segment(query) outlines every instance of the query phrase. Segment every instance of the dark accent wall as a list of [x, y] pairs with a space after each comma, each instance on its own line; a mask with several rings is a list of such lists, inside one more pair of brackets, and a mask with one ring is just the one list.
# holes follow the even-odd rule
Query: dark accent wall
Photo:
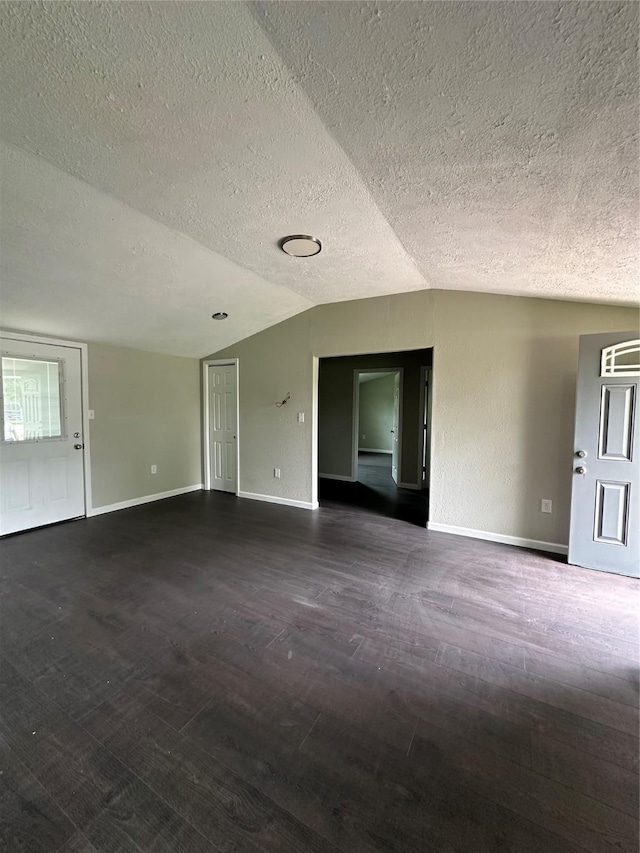
[[404, 376], [402, 411], [402, 453], [400, 477], [401, 482], [420, 485], [422, 461], [419, 451], [419, 442], [422, 423], [421, 400], [421, 368], [432, 366], [432, 349], [422, 349], [409, 351], [341, 357], [322, 358], [319, 365], [318, 428], [319, 473], [350, 477], [353, 454], [353, 418], [354, 370], [359, 369], [381, 370], [403, 368]]

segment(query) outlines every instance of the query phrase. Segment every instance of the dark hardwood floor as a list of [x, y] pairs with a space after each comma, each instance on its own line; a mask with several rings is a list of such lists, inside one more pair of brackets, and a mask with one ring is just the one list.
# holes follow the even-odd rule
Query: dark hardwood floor
[[448, 853], [636, 853], [638, 846], [638, 654], [636, 580], [568, 567], [552, 556], [425, 531], [396, 519], [344, 508], [323, 508], [313, 513], [210, 493], [195, 494], [12, 537], [2, 541], [0, 845], [5, 851], [84, 853], [238, 851]]
[[391, 454], [379, 454], [360, 451], [358, 455], [358, 479], [356, 483], [320, 478], [319, 484], [320, 505], [330, 508], [343, 508], [352, 509], [356, 507], [365, 512], [395, 518], [424, 528], [427, 522], [428, 502], [428, 491], [399, 488], [393, 480], [391, 472]]

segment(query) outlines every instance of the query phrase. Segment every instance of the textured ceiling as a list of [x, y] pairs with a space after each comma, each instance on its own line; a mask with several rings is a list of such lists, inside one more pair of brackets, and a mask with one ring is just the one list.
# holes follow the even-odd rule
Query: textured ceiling
[[[296, 3], [2, 3], [0, 7], [2, 194], [1, 265], [4, 326], [194, 356], [213, 351], [318, 303], [434, 287], [633, 303], [637, 256], [637, 5], [630, 3]], [[288, 233], [311, 233], [323, 239], [323, 253], [310, 260], [291, 259], [278, 250], [277, 240]], [[228, 310], [229, 320], [213, 324], [210, 313]]]
[[324, 122], [364, 178], [380, 208], [432, 287], [631, 303], [638, 294], [638, 4], [609, 2], [406, 2], [382, 4], [273, 2], [253, 5], [255, 13]]

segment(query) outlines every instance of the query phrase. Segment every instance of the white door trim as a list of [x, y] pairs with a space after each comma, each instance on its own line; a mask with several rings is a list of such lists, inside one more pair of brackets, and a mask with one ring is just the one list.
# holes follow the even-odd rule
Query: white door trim
[[46, 345], [61, 346], [80, 350], [81, 368], [81, 388], [82, 410], [83, 444], [84, 498], [85, 516], [92, 515], [91, 466], [89, 406], [88, 361], [88, 345], [85, 343], [52, 337], [43, 336], [0, 329], [0, 336], [8, 339]]
[[404, 373], [404, 367], [395, 368], [354, 368], [353, 377], [353, 407], [352, 422], [353, 426], [352, 447], [351, 481], [357, 481], [358, 471], [359, 417], [359, 375], [369, 373], [380, 373], [399, 374], [399, 398], [398, 429], [400, 434], [398, 438], [398, 479], [397, 486], [404, 487], [401, 483], [402, 449], [403, 415]]
[[203, 359], [202, 364], [202, 387], [203, 401], [202, 410], [204, 490], [211, 490], [211, 469], [210, 424], [210, 399], [208, 377], [208, 367], [217, 367], [233, 365], [235, 367], [236, 379], [236, 468], [237, 475], [236, 496], [240, 494], [240, 416], [239, 403], [240, 399], [239, 374], [239, 358], [230, 358], [228, 359]]
[[318, 408], [319, 390], [319, 367], [320, 361], [319, 357], [314, 355], [312, 358], [312, 382], [311, 421], [311, 485], [312, 489], [311, 500], [311, 504], [314, 509], [317, 509], [319, 505], [319, 498], [318, 494], [319, 488], [318, 480], [319, 480], [318, 460], [319, 448], [318, 444], [319, 440]]

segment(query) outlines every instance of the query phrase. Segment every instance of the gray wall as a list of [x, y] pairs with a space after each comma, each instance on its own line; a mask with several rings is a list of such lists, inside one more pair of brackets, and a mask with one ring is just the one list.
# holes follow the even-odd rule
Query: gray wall
[[402, 416], [402, 452], [400, 482], [419, 486], [422, 466], [419, 451], [419, 440], [422, 421], [420, 409], [420, 367], [430, 364], [431, 354], [422, 350], [410, 352], [387, 353], [349, 357], [322, 359], [320, 363], [318, 394], [318, 467], [320, 473], [343, 477], [352, 477], [353, 443], [354, 426], [353, 419], [354, 369], [378, 370], [388, 368], [403, 368], [404, 374]]
[[[451, 291], [425, 291], [318, 306], [219, 352], [214, 356], [240, 358], [240, 478], [243, 490], [312, 503], [315, 499], [315, 357], [433, 347], [433, 401], [429, 520], [442, 524], [561, 544], [568, 542], [576, 371], [579, 335], [628, 329], [635, 338], [638, 324], [638, 310], [604, 305]], [[277, 410], [272, 403], [290, 390], [292, 405]], [[553, 499], [553, 514], [540, 513], [540, 498]], [[297, 411], [307, 412], [305, 424], [296, 423]], [[273, 479], [273, 467], [282, 468], [282, 479]]]
[[[119, 347], [90, 344], [88, 350], [89, 407], [95, 411], [95, 420], [90, 422], [90, 443], [92, 486], [92, 506], [96, 508], [201, 483], [200, 374], [198, 360], [164, 355]], [[152, 463], [158, 466], [157, 475], [149, 473]]]
[[358, 448], [364, 450], [370, 449], [381, 450], [391, 453], [393, 449], [393, 438], [392, 431], [394, 427], [394, 373], [376, 379], [360, 383], [358, 413], [359, 417], [358, 436]]

